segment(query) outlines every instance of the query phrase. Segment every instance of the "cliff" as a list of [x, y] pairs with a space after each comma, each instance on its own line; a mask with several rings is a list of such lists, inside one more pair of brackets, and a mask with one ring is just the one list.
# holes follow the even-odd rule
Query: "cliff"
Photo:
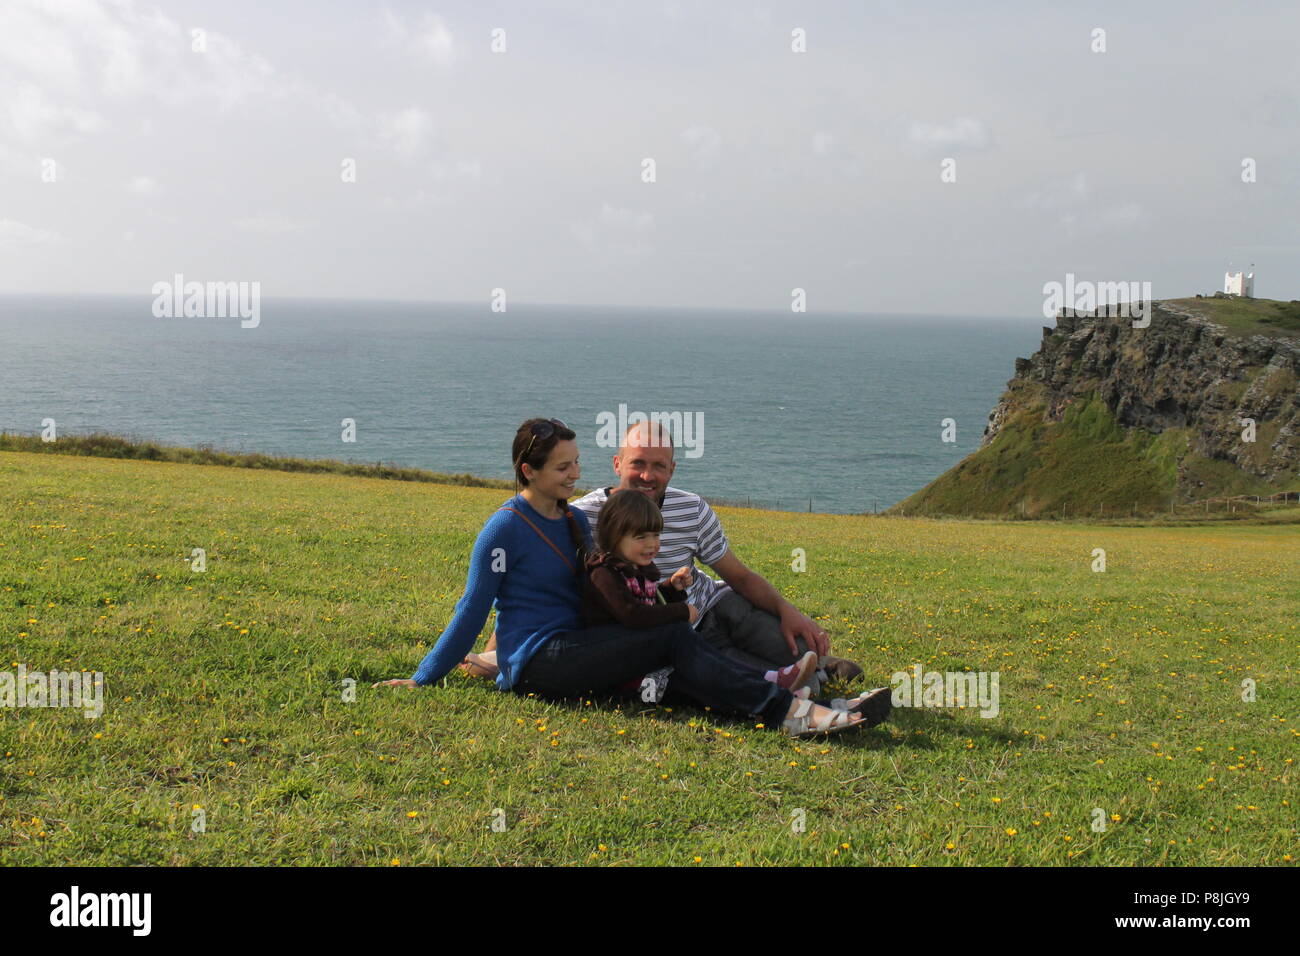
[[[1133, 328], [1133, 319], [1096, 313], [1060, 313], [1053, 328], [1044, 328], [1040, 349], [1030, 359], [1016, 359], [1014, 376], [989, 418], [980, 449], [890, 511], [911, 513], [1043, 515], [1148, 512], [1166, 509], [1173, 503], [1229, 494], [1264, 494], [1300, 488], [1300, 303], [1214, 298], [1151, 302], [1149, 327]], [[1253, 435], [1242, 420], [1254, 420]]]

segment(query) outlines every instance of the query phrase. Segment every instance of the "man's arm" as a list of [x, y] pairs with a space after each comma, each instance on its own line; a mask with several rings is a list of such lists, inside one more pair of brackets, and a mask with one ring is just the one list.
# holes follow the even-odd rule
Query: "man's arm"
[[767, 579], [746, 567], [729, 548], [718, 561], [710, 566], [731, 588], [755, 606], [780, 618], [782, 633], [792, 654], [798, 654], [795, 639], [801, 637], [810, 649], [823, 656], [829, 653], [829, 638], [823, 629], [782, 597]]

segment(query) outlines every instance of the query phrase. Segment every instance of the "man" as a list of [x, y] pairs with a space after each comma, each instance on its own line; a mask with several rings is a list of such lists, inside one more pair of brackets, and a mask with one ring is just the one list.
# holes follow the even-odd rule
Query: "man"
[[[854, 662], [829, 656], [829, 638], [822, 628], [781, 596], [769, 581], [744, 565], [731, 550], [716, 514], [701, 497], [668, 485], [676, 466], [671, 435], [658, 423], [640, 422], [630, 426], [612, 463], [619, 485], [596, 490], [571, 503], [585, 513], [593, 529], [605, 500], [616, 490], [631, 489], [646, 495], [660, 507], [664, 521], [660, 551], [654, 561], [664, 581], [681, 568], [692, 568], [697, 559], [720, 575], [721, 582], [704, 573], [694, 573], [687, 599], [701, 614], [695, 628], [703, 638], [733, 658], [763, 671], [787, 666], [812, 649], [822, 658], [817, 684], [829, 677], [851, 682], [863, 673]], [[461, 667], [471, 673], [491, 674], [494, 654], [485, 659], [472, 654]]]
[[639, 422], [629, 427], [612, 465], [620, 483], [614, 488], [598, 489], [571, 503], [586, 514], [593, 527], [606, 498], [616, 490], [631, 489], [649, 496], [660, 508], [664, 521], [660, 551], [654, 561], [665, 581], [680, 568], [693, 568], [696, 559], [711, 568], [722, 580], [694, 572], [687, 600], [701, 612], [696, 627], [701, 636], [735, 659], [763, 670], [790, 665], [809, 649], [818, 653], [825, 676], [851, 681], [862, 674], [862, 669], [850, 661], [829, 656], [829, 640], [825, 630], [783, 598], [767, 579], [745, 566], [731, 549], [715, 512], [701, 497], [669, 485], [676, 468], [673, 445], [668, 431], [657, 423]]

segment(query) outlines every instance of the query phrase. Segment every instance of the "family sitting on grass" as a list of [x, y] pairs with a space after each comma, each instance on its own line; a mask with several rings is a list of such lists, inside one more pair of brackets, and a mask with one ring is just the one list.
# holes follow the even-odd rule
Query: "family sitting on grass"
[[[826, 632], [782, 598], [768, 581], [745, 566], [731, 551], [716, 515], [701, 498], [667, 485], [675, 469], [671, 436], [657, 423], [632, 424], [612, 464], [621, 484], [567, 502], [580, 476], [575, 432], [557, 419], [530, 419], [520, 426], [513, 441], [512, 462], [519, 491], [488, 519], [473, 545], [466, 587], [453, 618], [411, 678], [385, 681], [380, 684], [413, 687], [435, 683], [459, 665], [469, 673], [495, 677], [500, 689], [549, 698], [571, 698], [632, 692], [648, 702], [668, 699], [758, 719], [764, 727], [802, 738], [874, 726], [889, 716], [890, 689], [878, 688], [850, 699], [818, 700], [816, 695], [827, 680], [852, 681], [863, 673], [854, 663], [830, 656]], [[483, 655], [468, 654], [496, 603], [496, 631]], [[693, 571], [696, 557], [716, 571], [723, 582]]]

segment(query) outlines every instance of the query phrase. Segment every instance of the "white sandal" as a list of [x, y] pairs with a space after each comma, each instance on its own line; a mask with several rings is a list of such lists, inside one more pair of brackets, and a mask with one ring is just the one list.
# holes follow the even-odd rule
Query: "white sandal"
[[826, 715], [819, 720], [814, 720], [810, 715], [815, 703], [806, 699], [797, 699], [794, 713], [782, 722], [782, 731], [791, 737], [808, 737], [835, 734], [855, 727], [864, 722], [847, 712], [826, 708]]
[[837, 698], [830, 702], [830, 706], [838, 711], [859, 715], [869, 727], [886, 721], [892, 709], [892, 690], [888, 687], [879, 687], [866, 691], [854, 698], [849, 699]]

